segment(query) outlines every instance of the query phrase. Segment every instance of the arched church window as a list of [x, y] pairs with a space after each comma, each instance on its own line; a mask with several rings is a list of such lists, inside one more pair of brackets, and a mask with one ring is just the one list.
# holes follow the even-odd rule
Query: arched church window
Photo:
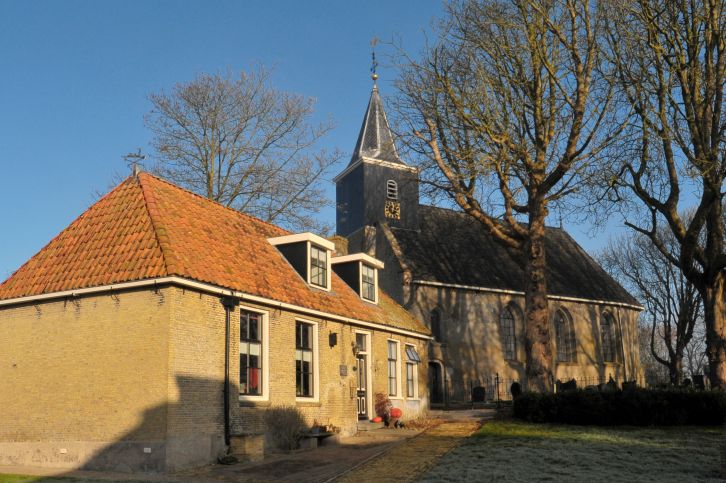
[[600, 323], [600, 329], [602, 349], [603, 359], [604, 362], [614, 362], [616, 351], [616, 342], [617, 338], [615, 330], [616, 326], [615, 321], [611, 313], [607, 312], [602, 315]]
[[393, 200], [397, 200], [398, 198], [398, 187], [396, 181], [392, 180], [388, 180], [387, 183], [387, 198]]
[[516, 349], [515, 326], [515, 321], [513, 313], [509, 307], [505, 307], [500, 314], [500, 331], [502, 342], [503, 355], [506, 360], [516, 360]]
[[573, 324], [571, 318], [561, 309], [556, 312], [554, 321], [557, 356], [557, 362], [576, 362], [576, 357], [575, 347], [576, 343]]
[[441, 325], [441, 313], [438, 308], [431, 311], [430, 318], [430, 326], [434, 339], [438, 342], [442, 342]]

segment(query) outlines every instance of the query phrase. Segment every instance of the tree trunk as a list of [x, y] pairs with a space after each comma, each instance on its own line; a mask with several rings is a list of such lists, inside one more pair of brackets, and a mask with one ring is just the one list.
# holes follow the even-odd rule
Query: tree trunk
[[683, 379], [683, 355], [682, 350], [679, 354], [678, 351], [676, 355], [670, 362], [668, 367], [669, 373], [669, 378], [672, 385], [678, 386], [682, 383]]
[[525, 250], [526, 262], [525, 278], [525, 333], [526, 373], [529, 390], [541, 392], [553, 392], [553, 364], [546, 282], [545, 226], [544, 221], [545, 216], [540, 212], [533, 212], [530, 216], [529, 238]]
[[706, 329], [706, 340], [710, 383], [713, 388], [726, 389], [726, 300], [724, 293], [726, 282], [724, 272], [720, 271], [714, 278], [713, 282], [704, 288], [704, 318]]

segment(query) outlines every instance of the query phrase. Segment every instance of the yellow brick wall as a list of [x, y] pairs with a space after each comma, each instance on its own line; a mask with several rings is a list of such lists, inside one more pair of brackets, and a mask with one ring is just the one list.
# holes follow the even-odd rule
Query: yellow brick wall
[[[225, 311], [219, 297], [202, 294], [198, 292], [180, 288], [170, 288], [171, 317], [169, 333], [169, 356], [168, 391], [171, 404], [168, 416], [168, 435], [199, 434], [223, 434], [223, 402], [222, 395], [224, 383], [225, 323]], [[237, 336], [239, 327], [231, 324], [233, 342]]]
[[42, 441], [84, 441], [161, 440], [165, 438], [167, 383], [167, 323], [169, 315], [168, 291], [138, 291], [80, 297], [0, 309], [0, 439], [5, 442]]
[[[0, 446], [24, 442], [31, 446], [13, 447], [14, 459], [0, 460], [0, 464], [28, 464], [27, 458], [42, 451], [40, 465], [113, 469], [139, 468], [171, 470], [212, 461], [223, 449], [223, 407], [225, 331], [225, 311], [218, 296], [176, 287], [155, 290], [146, 289], [98, 295], [0, 309], [0, 406]], [[263, 313], [269, 318], [268, 397], [263, 401], [239, 401], [239, 308], [232, 312], [230, 328], [230, 399], [232, 434], [264, 434], [263, 414], [268, 407], [295, 406], [301, 411], [308, 424], [333, 424], [349, 435], [356, 431], [357, 413], [355, 358], [352, 347], [356, 329], [349, 325], [260, 305], [242, 302], [245, 309]], [[317, 327], [317, 397], [313, 400], [295, 397], [295, 321], [313, 322]], [[425, 341], [362, 328], [371, 335], [371, 402], [376, 392], [387, 392], [387, 341], [391, 336], [401, 342], [400, 386], [405, 390], [405, 343], [414, 343], [425, 358]], [[410, 418], [426, 404], [426, 363], [418, 366], [420, 400], [393, 400]], [[55, 440], [72, 449], [59, 458]], [[328, 335], [337, 333], [337, 344], [331, 348]], [[140, 450], [152, 444], [152, 454]]]
[[[356, 330], [370, 331], [373, 354], [371, 369], [373, 394], [387, 391], [387, 339], [394, 338], [401, 341], [401, 380], [405, 380], [404, 343], [414, 343], [423, 358], [426, 354], [426, 343], [418, 339], [362, 328], [253, 303], [242, 301], [240, 306], [232, 313], [230, 329], [230, 386], [231, 428], [233, 435], [261, 434], [265, 432], [264, 411], [270, 407], [293, 406], [299, 409], [308, 423], [330, 424], [340, 427], [346, 435], [356, 431], [357, 414], [355, 358], [352, 347]], [[187, 434], [223, 434], [222, 394], [224, 373], [224, 342], [225, 312], [219, 297], [179, 288], [170, 289], [171, 314], [169, 353], [169, 433], [171, 437]], [[269, 384], [266, 398], [239, 398], [239, 310], [258, 312], [268, 319], [268, 366], [262, 369], [270, 373], [262, 378]], [[318, 398], [295, 398], [295, 324], [297, 320], [315, 324], [317, 328]], [[412, 416], [424, 408], [427, 401], [426, 362], [419, 364], [419, 400], [407, 401], [403, 399], [394, 401], [394, 405], [401, 407]], [[332, 348], [329, 343], [329, 333], [337, 333], [337, 344]], [[347, 375], [341, 377], [341, 366], [345, 366]]]

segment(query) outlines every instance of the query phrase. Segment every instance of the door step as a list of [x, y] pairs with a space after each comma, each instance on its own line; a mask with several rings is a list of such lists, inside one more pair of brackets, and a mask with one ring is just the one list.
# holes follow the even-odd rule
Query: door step
[[367, 420], [359, 420], [357, 424], [357, 431], [368, 431], [380, 429], [384, 428], [384, 422], [375, 423]]

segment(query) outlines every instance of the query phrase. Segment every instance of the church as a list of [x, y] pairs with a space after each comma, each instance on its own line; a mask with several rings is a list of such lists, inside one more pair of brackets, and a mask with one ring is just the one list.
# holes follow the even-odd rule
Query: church
[[[494, 240], [481, 225], [462, 212], [420, 204], [418, 170], [407, 164], [398, 153], [377, 86], [375, 82], [350, 164], [336, 176], [336, 249], [341, 252], [364, 252], [382, 261], [387, 269], [381, 275], [380, 286], [416, 318], [424, 322], [434, 335], [429, 347], [428, 379], [431, 404], [509, 399], [511, 384], [516, 381], [526, 388], [524, 337], [524, 262]], [[575, 379], [579, 387], [613, 381], [643, 381], [637, 342], [637, 317], [643, 307], [561, 228], [547, 227], [548, 291], [555, 379], [563, 382]]]

